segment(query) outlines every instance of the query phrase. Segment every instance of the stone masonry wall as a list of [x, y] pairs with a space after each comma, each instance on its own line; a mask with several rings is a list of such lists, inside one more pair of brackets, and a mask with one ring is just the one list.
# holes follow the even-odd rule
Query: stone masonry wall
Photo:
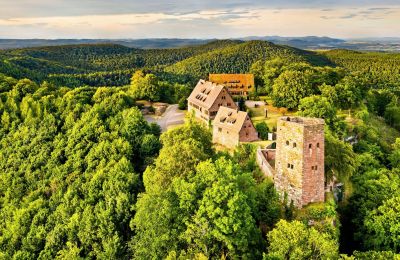
[[275, 170], [270, 164], [268, 160], [275, 160], [275, 156], [276, 150], [274, 149], [262, 150], [264, 149], [257, 149], [256, 154], [256, 161], [264, 175], [272, 180], [274, 179], [275, 174]]
[[324, 125], [309, 125], [304, 127], [304, 147], [303, 162], [303, 183], [302, 202], [302, 206], [312, 202], [319, 202], [324, 201], [324, 188], [325, 184], [324, 169]]
[[293, 201], [294, 205], [301, 208], [302, 202], [302, 184], [303, 154], [303, 125], [293, 123], [280, 120], [278, 120], [276, 148], [276, 161], [275, 165], [276, 169], [276, 173], [274, 181], [276, 188], [280, 194], [282, 199], [283, 199], [285, 192], [288, 197], [288, 202]]
[[278, 120], [276, 148], [276, 159], [275, 168], [276, 172], [274, 180], [275, 185], [282, 198], [287, 193], [288, 202], [292, 201], [296, 207], [301, 207], [311, 202], [324, 201], [324, 133], [323, 129], [324, 125], [318, 122], [314, 124], [310, 123], [288, 121], [282, 119]]
[[239, 143], [239, 134], [236, 132], [219, 127], [213, 127], [213, 143], [217, 143], [227, 147], [232, 148], [236, 147]]

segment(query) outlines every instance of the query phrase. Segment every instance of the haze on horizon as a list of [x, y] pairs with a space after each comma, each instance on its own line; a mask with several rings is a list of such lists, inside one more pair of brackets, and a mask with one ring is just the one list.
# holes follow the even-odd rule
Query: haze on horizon
[[209, 0], [202, 1], [188, 0], [184, 1], [174, 0], [167, 2], [160, 0], [146, 2], [134, 0], [13, 0], [0, 0], [0, 38], [28, 39], [33, 38], [51, 39], [64, 38], [108, 38], [112, 39], [133, 38], [230, 38], [252, 36], [276, 35], [283, 36], [305, 36], [312, 35], [342, 38], [385, 37], [400, 37], [400, 0], [385, 0], [381, 1], [363, 0], [350, 1], [340, 0], [335, 1], [327, 0], [289, 0], [285, 1], [273, 0], [266, 1], [256, 0], [213, 1]]

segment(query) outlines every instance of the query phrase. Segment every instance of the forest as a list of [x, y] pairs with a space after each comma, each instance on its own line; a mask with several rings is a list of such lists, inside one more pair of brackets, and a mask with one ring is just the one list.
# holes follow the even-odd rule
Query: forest
[[[312, 52], [262, 41], [219, 40], [196, 46], [167, 49], [138, 49], [109, 44], [77, 45], [0, 50], [0, 243], [0, 259], [325, 259], [400, 259], [400, 55], [391, 53], [373, 53], [339, 50]], [[199, 78], [206, 78], [209, 73], [254, 73], [257, 90], [250, 97], [255, 100], [268, 97], [275, 106], [299, 115], [325, 118], [325, 170], [327, 181], [335, 178], [344, 184], [343, 197], [338, 199], [328, 192], [325, 203], [315, 203], [299, 210], [285, 200], [281, 202], [271, 180], [263, 177], [255, 161], [255, 147], [250, 144], [239, 145], [233, 152], [216, 150], [212, 143], [211, 130], [188, 115], [184, 124], [162, 133], [158, 125], [146, 121], [140, 110], [139, 99], [179, 104], [185, 110], [186, 99]], [[267, 125], [264, 129], [273, 129], [275, 125]]]

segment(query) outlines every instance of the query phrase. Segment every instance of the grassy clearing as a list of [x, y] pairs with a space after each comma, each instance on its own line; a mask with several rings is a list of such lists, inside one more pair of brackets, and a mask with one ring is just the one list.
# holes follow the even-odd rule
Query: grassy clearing
[[[289, 111], [285, 108], [278, 108], [273, 106], [272, 104], [272, 100], [263, 98], [262, 100], [266, 102], [266, 105], [257, 107], [258, 108], [252, 107], [249, 108], [252, 114], [251, 118], [253, 122], [253, 124], [256, 124], [262, 122], [266, 122], [271, 131], [273, 127], [276, 127], [278, 118], [282, 116], [295, 114], [295, 112], [293, 111]], [[267, 119], [265, 116], [265, 109], [267, 109], [268, 115]]]

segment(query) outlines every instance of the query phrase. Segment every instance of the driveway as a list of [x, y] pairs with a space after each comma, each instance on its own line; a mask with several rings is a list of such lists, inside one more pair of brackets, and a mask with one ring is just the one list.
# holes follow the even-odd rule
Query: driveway
[[144, 116], [146, 120], [150, 123], [154, 122], [160, 125], [162, 132], [168, 131], [167, 130], [169, 126], [183, 124], [184, 122], [184, 118], [185, 114], [184, 111], [178, 109], [178, 105], [174, 104], [169, 106], [168, 107], [162, 116], [146, 115]]

